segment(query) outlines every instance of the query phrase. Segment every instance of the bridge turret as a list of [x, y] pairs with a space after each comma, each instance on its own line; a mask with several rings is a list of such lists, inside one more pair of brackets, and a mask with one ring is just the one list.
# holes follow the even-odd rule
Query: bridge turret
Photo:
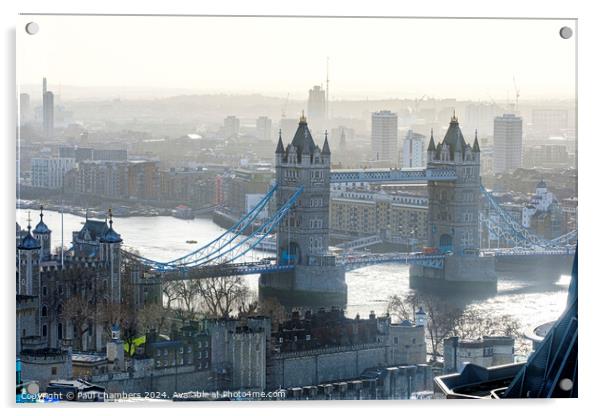
[[433, 134], [433, 130], [431, 127], [431, 133], [429, 143], [427, 150], [427, 162], [429, 162], [435, 158], [436, 153], [437, 149], [434, 142]]
[[454, 112], [447, 131], [442, 142], [435, 146], [434, 139], [429, 143], [427, 169], [443, 168], [455, 170], [456, 181], [446, 181], [428, 180], [429, 205], [428, 226], [429, 246], [436, 247], [443, 252], [453, 252], [460, 255], [477, 255], [480, 247], [479, 227], [478, 223], [479, 215], [480, 171], [480, 152], [477, 137], [472, 147], [465, 142], [458, 120]]

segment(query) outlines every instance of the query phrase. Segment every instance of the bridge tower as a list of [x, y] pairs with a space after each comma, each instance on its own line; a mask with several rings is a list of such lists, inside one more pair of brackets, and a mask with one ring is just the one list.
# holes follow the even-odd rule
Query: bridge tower
[[335, 256], [329, 253], [329, 219], [330, 173], [331, 154], [326, 132], [322, 148], [315, 144], [304, 115], [302, 115], [296, 132], [290, 144], [285, 147], [280, 134], [275, 154], [276, 181], [278, 185], [277, 194], [278, 207], [284, 204], [296, 190], [302, 187], [303, 191], [287, 215], [279, 225], [277, 239], [277, 258], [279, 264], [296, 266], [293, 272], [263, 275], [260, 280], [260, 296], [265, 297], [273, 296], [286, 306], [339, 306], [346, 303], [347, 289], [344, 268], [335, 264]]
[[479, 229], [480, 173], [480, 150], [476, 133], [472, 146], [466, 143], [459, 125], [455, 113], [450, 122], [449, 127], [442, 142], [435, 146], [432, 132], [427, 153], [427, 169], [440, 168], [453, 170], [457, 179], [453, 181], [443, 181], [429, 180], [427, 186], [429, 199], [428, 222], [428, 228], [427, 233], [429, 246], [438, 248], [440, 252], [451, 252], [462, 255], [478, 255], [480, 246]]
[[445, 260], [443, 271], [424, 266], [413, 266], [410, 271], [410, 285], [416, 288], [424, 287], [437, 289], [486, 290], [495, 289], [497, 280], [495, 276], [493, 258], [480, 257], [479, 211], [480, 203], [480, 150], [476, 130], [472, 146], [465, 141], [455, 111], [443, 140], [436, 145], [432, 131], [427, 153], [427, 174], [430, 169], [446, 169], [455, 171], [456, 180], [448, 181], [428, 180], [427, 186], [429, 205], [427, 227], [428, 245], [442, 253], [450, 254]]

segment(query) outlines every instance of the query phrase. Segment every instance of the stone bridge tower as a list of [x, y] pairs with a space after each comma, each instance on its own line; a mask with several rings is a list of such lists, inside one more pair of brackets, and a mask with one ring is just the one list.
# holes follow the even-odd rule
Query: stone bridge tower
[[289, 272], [263, 275], [260, 280], [260, 296], [274, 296], [282, 303], [288, 306], [339, 306], [346, 303], [347, 288], [344, 279], [344, 268], [335, 265], [335, 257], [328, 252], [329, 238], [330, 160], [331, 154], [326, 133], [322, 149], [315, 144], [306, 119], [303, 114], [291, 143], [285, 147], [280, 135], [275, 153], [276, 181], [278, 185], [277, 196], [277, 203], [280, 207], [302, 186], [303, 191], [293, 207], [279, 225], [277, 240], [277, 253], [278, 263], [282, 265], [295, 265], [295, 271]]
[[432, 132], [427, 153], [427, 169], [440, 168], [455, 170], [456, 181], [429, 181], [427, 186], [429, 199], [428, 224], [427, 234], [429, 246], [438, 248], [440, 252], [452, 252], [457, 255], [478, 255], [480, 245], [479, 228], [480, 176], [480, 150], [476, 133], [472, 146], [466, 143], [457, 119], [454, 113], [443, 141], [435, 146]]
[[451, 181], [428, 180], [427, 186], [429, 202], [427, 227], [428, 245], [437, 249], [438, 254], [446, 254], [443, 269], [413, 264], [410, 269], [410, 284], [411, 288], [439, 291], [446, 293], [457, 291], [465, 293], [496, 291], [497, 285], [493, 257], [480, 257], [479, 217], [480, 197], [480, 150], [476, 134], [472, 145], [466, 143], [454, 112], [443, 141], [436, 145], [432, 133], [427, 151], [427, 169], [449, 169], [454, 171], [457, 180]]

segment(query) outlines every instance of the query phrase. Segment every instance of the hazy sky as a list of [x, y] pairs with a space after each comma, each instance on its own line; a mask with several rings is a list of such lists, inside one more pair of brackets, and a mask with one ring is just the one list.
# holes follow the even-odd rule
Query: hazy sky
[[[182, 88], [195, 92], [254, 93], [305, 98], [311, 85], [326, 84], [326, 58], [330, 57], [331, 98], [400, 98], [426, 95], [438, 98], [453, 97], [460, 99], [503, 99], [514, 96], [513, 75], [524, 99], [553, 98], [573, 98], [575, 89], [575, 36], [567, 41], [557, 34], [561, 26], [575, 27], [574, 21], [548, 20], [377, 19], [166, 17], [42, 16], [20, 16], [17, 26], [17, 76], [19, 85], [40, 84], [43, 76], [48, 77], [50, 88], [56, 91], [58, 86]], [[28, 21], [38, 22], [40, 30], [35, 36], [27, 35], [23, 28]]]

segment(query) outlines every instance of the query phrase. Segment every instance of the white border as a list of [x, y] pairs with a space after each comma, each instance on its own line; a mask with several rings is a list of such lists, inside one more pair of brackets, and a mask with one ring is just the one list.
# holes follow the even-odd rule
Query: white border
[[[2, 123], [2, 205], [2, 242], [1, 259], [5, 273], [1, 274], [4, 287], [3, 316], [5, 320], [1, 370], [3, 406], [11, 407], [13, 403], [12, 388], [14, 384], [14, 335], [9, 328], [14, 328], [13, 264], [14, 242], [12, 235], [14, 224], [14, 178], [15, 92], [14, 47], [16, 14], [20, 12], [44, 13], [175, 14], [313, 15], [348, 15], [409, 16], [578, 18], [579, 56], [579, 145], [580, 259], [581, 328], [579, 388], [580, 400], [490, 402], [438, 401], [426, 403], [392, 402], [328, 402], [268, 404], [209, 404], [202, 407], [178, 406], [177, 411], [224, 413], [304, 414], [319, 412], [354, 414], [415, 412], [438, 413], [453, 411], [465, 413], [486, 412], [493, 415], [520, 412], [574, 414], [596, 405], [597, 391], [600, 386], [599, 351], [602, 347], [599, 324], [602, 282], [595, 252], [599, 238], [599, 189], [600, 173], [596, 166], [602, 159], [600, 125], [600, 76], [602, 72], [599, 41], [602, 37], [601, 16], [595, 2], [506, 0], [495, 2], [460, 0], [437, 0], [404, 2], [362, 1], [354, 0], [340, 1], [300, 0], [293, 2], [271, 0], [212, 2], [195, 2], [180, 0], [99, 0], [92, 2], [69, 0], [22, 0], [4, 0], [0, 5], [3, 34], [1, 67], [3, 92], [0, 112]], [[120, 409], [111, 408], [110, 412], [165, 412], [166, 406], [135, 410], [128, 406]], [[86, 414], [106, 414], [107, 409], [85, 406]], [[74, 409], [63, 408], [52, 411], [82, 414], [80, 406]], [[43, 409], [24, 409], [28, 413], [40, 413]]]

